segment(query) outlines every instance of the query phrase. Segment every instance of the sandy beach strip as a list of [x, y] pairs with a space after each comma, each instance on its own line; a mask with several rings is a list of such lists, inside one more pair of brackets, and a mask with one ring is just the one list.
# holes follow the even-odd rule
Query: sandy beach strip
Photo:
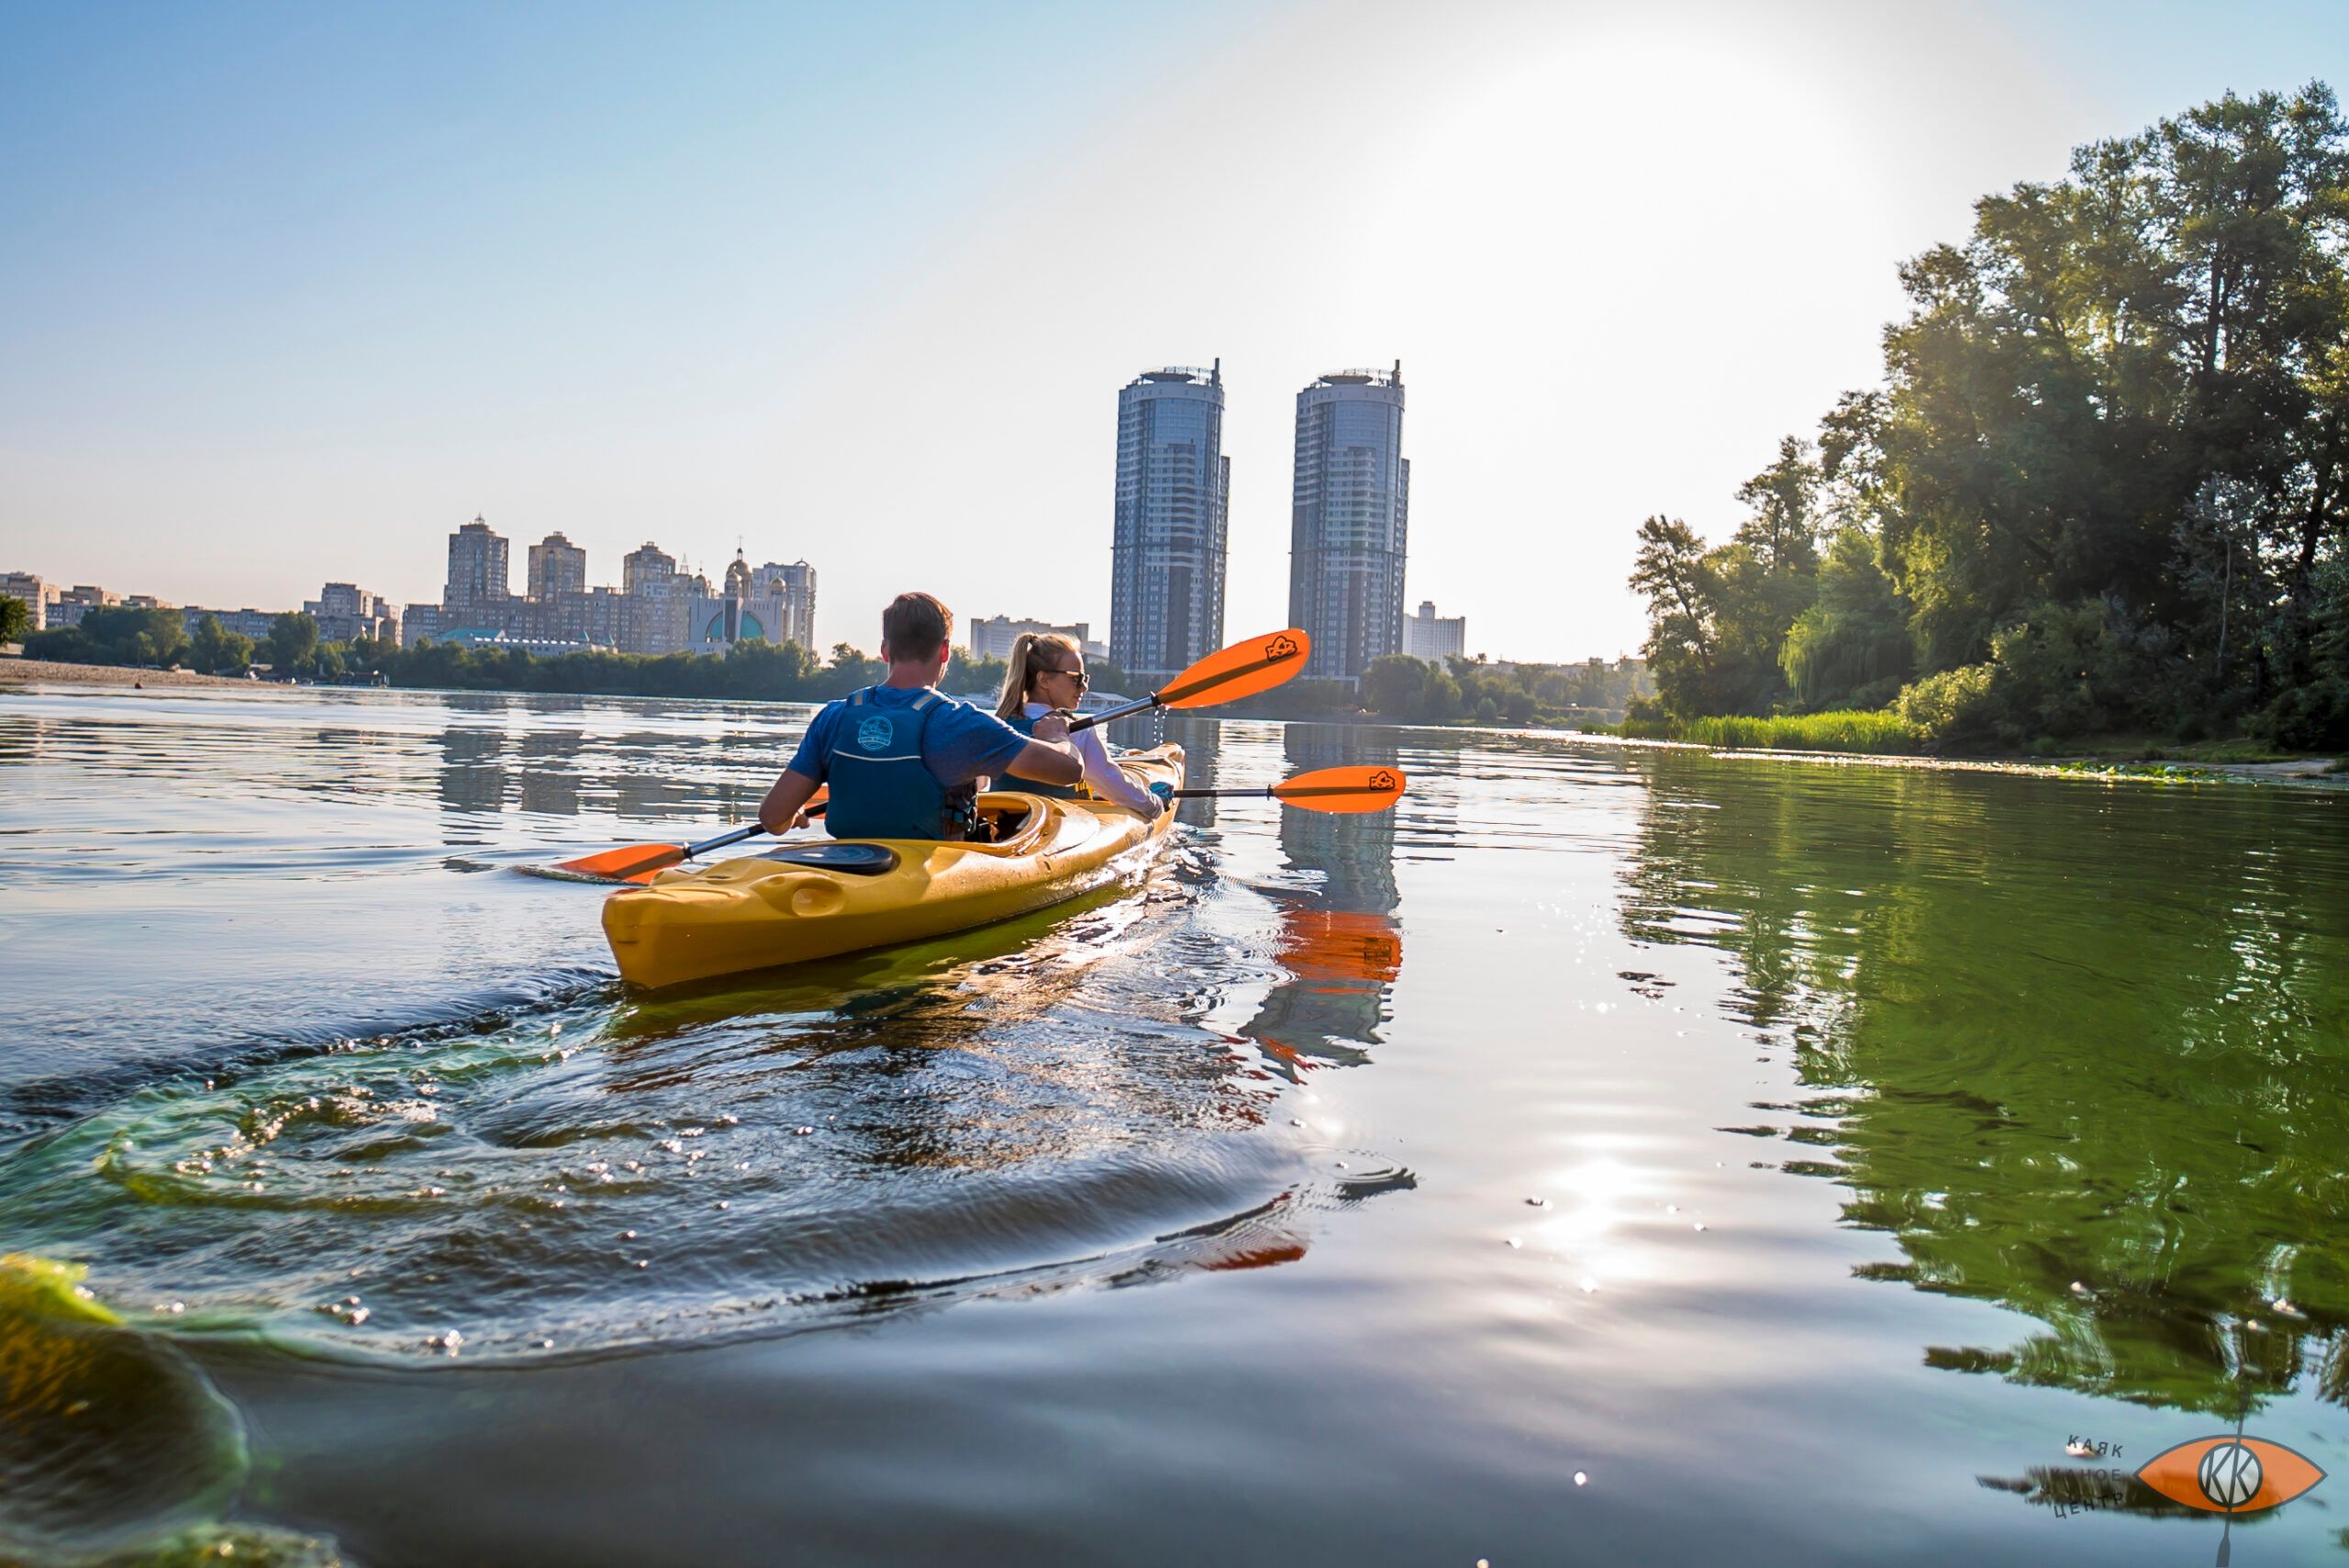
[[42, 684], [114, 686], [250, 686], [256, 684], [240, 678], [219, 677], [184, 671], [160, 671], [124, 666], [79, 664], [7, 657], [0, 659], [0, 685]]

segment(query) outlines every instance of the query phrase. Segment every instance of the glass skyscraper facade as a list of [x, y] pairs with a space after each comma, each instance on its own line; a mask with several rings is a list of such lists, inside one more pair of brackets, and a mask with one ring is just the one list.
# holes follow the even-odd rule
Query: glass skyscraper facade
[[1145, 678], [1177, 672], [1222, 645], [1230, 469], [1220, 447], [1224, 395], [1218, 362], [1211, 369], [1172, 368], [1145, 372], [1119, 391], [1109, 656], [1129, 672]]
[[1312, 639], [1306, 678], [1353, 681], [1377, 657], [1402, 651], [1409, 463], [1399, 454], [1405, 389], [1398, 361], [1392, 371], [1349, 371], [1326, 373], [1299, 392], [1297, 400], [1293, 498], [1290, 617]]

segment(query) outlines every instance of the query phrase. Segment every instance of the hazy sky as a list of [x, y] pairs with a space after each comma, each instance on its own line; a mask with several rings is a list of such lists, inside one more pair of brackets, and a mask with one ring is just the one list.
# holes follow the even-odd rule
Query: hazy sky
[[1324, 369], [1404, 361], [1413, 484], [1408, 597], [1468, 616], [1471, 650], [1541, 660], [1631, 651], [1642, 620], [1623, 583], [1639, 517], [1667, 510], [1720, 537], [1739, 520], [1732, 490], [1847, 388], [1875, 384], [1901, 259], [1965, 232], [1978, 195], [2062, 173], [2068, 150], [2219, 95], [2349, 77], [2349, 6], [2335, 4], [1241, 4], [1007, 6], [82, 6], [0, 0], [0, 566], [185, 602], [284, 608], [343, 578], [408, 602], [438, 598], [449, 530], [479, 512], [523, 550], [556, 528], [590, 550], [590, 581], [618, 582], [621, 554], [648, 538], [716, 573], [741, 539], [752, 562], [806, 557], [820, 570], [819, 640], [876, 641], [878, 606], [901, 586], [930, 587], [963, 612], [1107, 622], [1116, 390], [1141, 368], [1223, 358], [1233, 484], [1229, 630], [1284, 623], [1294, 394]]

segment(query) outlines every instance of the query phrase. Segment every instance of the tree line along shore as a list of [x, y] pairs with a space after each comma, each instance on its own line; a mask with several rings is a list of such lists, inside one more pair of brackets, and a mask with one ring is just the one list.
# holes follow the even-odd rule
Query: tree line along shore
[[1710, 546], [1680, 518], [1653, 515], [1639, 525], [1632, 586], [1647, 602], [1655, 699], [1631, 705], [1625, 735], [1842, 750], [2056, 753], [2126, 749], [2276, 754], [2349, 747], [2349, 130], [2327, 85], [2296, 91], [2222, 97], [2132, 135], [2076, 149], [2066, 178], [1982, 198], [1968, 239], [1931, 249], [1901, 268], [1909, 314], [1884, 328], [1883, 385], [1842, 395], [1810, 436], [1790, 435], [1736, 497], [1747, 515], [1726, 542]]
[[[850, 644], [837, 644], [825, 660], [795, 643], [737, 642], [723, 659], [696, 654], [640, 655], [596, 651], [537, 656], [525, 650], [420, 641], [414, 649], [364, 640], [322, 642], [315, 618], [300, 611], [278, 617], [269, 636], [256, 640], [228, 630], [208, 616], [189, 634], [176, 609], [108, 606], [88, 610], [78, 626], [34, 634], [25, 641], [25, 657], [51, 668], [107, 666], [137, 671], [176, 667], [206, 676], [235, 677], [260, 667], [275, 678], [424, 689], [478, 690], [821, 703], [886, 678], [885, 665]], [[1640, 673], [1603, 662], [1560, 665], [1497, 664], [1457, 658], [1436, 664], [1391, 655], [1375, 662], [1359, 688], [1340, 683], [1300, 681], [1217, 712], [1227, 717], [1334, 720], [1374, 718], [1415, 723], [1598, 728], [1620, 717], [1639, 690]], [[949, 680], [957, 692], [998, 691], [1008, 673], [1002, 659], [959, 657]], [[1143, 685], [1116, 664], [1097, 661], [1088, 666], [1097, 691], [1140, 693]]]
[[[0, 658], [0, 684], [248, 687], [261, 667], [311, 682], [403, 688], [819, 703], [885, 674], [880, 662], [844, 644], [823, 664], [795, 645], [740, 644], [727, 661], [695, 655], [573, 654], [537, 658], [523, 651], [319, 643], [306, 616], [291, 616], [261, 643], [180, 634], [173, 611], [135, 610], [150, 630], [126, 642], [85, 636], [66, 645], [72, 659]], [[1220, 717], [1263, 719], [1555, 728], [1639, 739], [1667, 739], [1712, 748], [1909, 754], [1932, 749], [1894, 715], [1830, 713], [1767, 717], [1716, 717], [1673, 724], [1667, 736], [1642, 732], [1654, 727], [1594, 717], [1638, 702], [1636, 673], [1606, 665], [1494, 666], [1459, 659], [1438, 665], [1398, 656], [1379, 661], [1359, 690], [1305, 681], [1218, 711]], [[2099, 744], [2068, 748], [2065, 755], [2096, 771], [2174, 773], [2142, 765], [2154, 757], [2175, 757], [2244, 778], [2308, 777], [2316, 770], [2282, 765], [2288, 756], [2253, 741], [2158, 747], [2105, 738]], [[953, 684], [969, 693], [1000, 685], [1002, 661], [963, 659]], [[1097, 664], [1105, 693], [1132, 683], [1114, 666]]]

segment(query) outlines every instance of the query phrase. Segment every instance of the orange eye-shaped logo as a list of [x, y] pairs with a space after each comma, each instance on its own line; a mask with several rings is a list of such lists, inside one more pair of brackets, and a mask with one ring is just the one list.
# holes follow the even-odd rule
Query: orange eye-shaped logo
[[1285, 634], [1274, 638], [1266, 643], [1264, 652], [1267, 659], [1277, 661], [1296, 656], [1298, 651], [1297, 641]]
[[2223, 1513], [2249, 1513], [2270, 1508], [2299, 1496], [2325, 1478], [2323, 1470], [2290, 1448], [2261, 1439], [2224, 1435], [2196, 1440], [2175, 1446], [2155, 1456], [2136, 1472], [2136, 1478], [2172, 1501], [2198, 1509]]

